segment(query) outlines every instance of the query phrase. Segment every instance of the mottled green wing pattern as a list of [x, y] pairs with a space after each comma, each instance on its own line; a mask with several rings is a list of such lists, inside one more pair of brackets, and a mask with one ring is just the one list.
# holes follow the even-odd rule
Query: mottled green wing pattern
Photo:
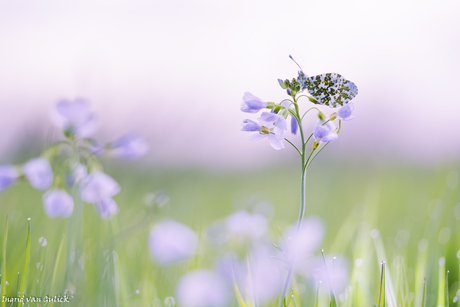
[[352, 82], [343, 78], [340, 74], [334, 73], [328, 73], [310, 77], [306, 77], [305, 75], [299, 73], [299, 79], [302, 80], [302, 90], [307, 89], [310, 94], [318, 101], [318, 104], [326, 105], [333, 108], [347, 104], [350, 101], [358, 94], [357, 86]]

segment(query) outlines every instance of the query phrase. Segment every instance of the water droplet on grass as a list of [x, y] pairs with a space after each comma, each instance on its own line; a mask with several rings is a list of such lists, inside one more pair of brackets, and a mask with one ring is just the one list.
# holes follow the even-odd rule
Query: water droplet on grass
[[364, 262], [363, 259], [359, 258], [355, 260], [355, 266], [358, 267], [362, 266], [363, 262]]
[[380, 236], [380, 231], [377, 229], [373, 229], [370, 233], [371, 238], [375, 240], [376, 239]]
[[47, 241], [44, 237], [40, 237], [38, 241], [39, 243], [42, 247], [47, 246]]
[[444, 266], [446, 261], [447, 260], [443, 257], [440, 257], [438, 262], [439, 266]]
[[418, 246], [418, 250], [421, 252], [425, 250], [426, 250], [426, 249], [428, 246], [428, 240], [425, 239], [421, 239], [419, 242]]

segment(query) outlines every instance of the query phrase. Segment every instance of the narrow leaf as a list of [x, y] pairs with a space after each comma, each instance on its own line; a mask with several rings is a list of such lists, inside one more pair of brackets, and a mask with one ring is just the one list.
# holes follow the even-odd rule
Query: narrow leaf
[[[3, 242], [2, 261], [2, 265], [1, 274], [2, 278], [1, 287], [1, 291], [0, 295], [1, 297], [6, 296], [6, 280], [7, 282], [6, 276], [7, 278], [6, 271], [6, 250], [7, 246], [8, 226], [8, 214], [7, 214], [5, 226], [4, 238]], [[2, 299], [1, 307], [5, 307], [5, 301]]]
[[382, 261], [381, 270], [380, 286], [379, 293], [378, 307], [384, 307], [385, 305], [385, 261]]
[[[25, 296], [25, 292], [28, 275], [30, 259], [30, 238], [31, 232], [30, 217], [28, 220], [28, 234], [27, 238], [26, 249], [24, 265], [23, 273], [21, 279], [19, 289], [19, 296]], [[23, 305], [23, 301], [19, 301], [18, 306], [19, 307]]]

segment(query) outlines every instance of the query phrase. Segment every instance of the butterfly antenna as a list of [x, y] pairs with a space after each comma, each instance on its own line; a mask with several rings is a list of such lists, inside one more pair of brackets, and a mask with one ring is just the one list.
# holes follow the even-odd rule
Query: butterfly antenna
[[300, 66], [294, 59], [291, 55], [289, 55], [290, 59], [299, 67], [302, 72], [303, 70]]

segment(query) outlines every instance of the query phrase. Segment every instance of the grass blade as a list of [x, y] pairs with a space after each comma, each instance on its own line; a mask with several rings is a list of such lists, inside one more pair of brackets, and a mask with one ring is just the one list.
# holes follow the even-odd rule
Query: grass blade
[[[7, 214], [5, 226], [4, 239], [3, 243], [2, 258], [2, 265], [1, 274], [2, 278], [1, 287], [1, 292], [0, 297], [6, 296], [6, 269], [6, 249], [7, 245], [8, 227], [8, 214]], [[5, 301], [2, 299], [1, 307], [5, 307]]]
[[445, 306], [448, 307], [449, 307], [449, 289], [448, 278], [449, 270], [446, 271], [445, 284], [445, 290], [444, 288], [445, 296]]
[[445, 289], [446, 285], [445, 284], [446, 280], [445, 267], [445, 263], [446, 261], [444, 257], [441, 257], [438, 262], [439, 266], [438, 288], [438, 294], [437, 305], [435, 306], [446, 306], [445, 303], [446, 299], [445, 294]]
[[324, 254], [324, 250], [323, 249], [321, 250], [325, 268], [326, 271], [327, 281], [329, 287], [331, 299], [330, 306], [333, 307], [339, 307], [338, 304], [335, 293], [334, 292], [332, 286], [328, 269], [326, 261]]
[[381, 268], [381, 274], [380, 283], [379, 296], [378, 303], [377, 307], [384, 307], [385, 305], [385, 261], [382, 261]]
[[317, 286], [316, 293], [316, 302], [315, 306], [318, 307], [319, 307], [319, 293], [321, 282], [322, 281], [319, 281]]
[[[26, 252], [25, 256], [24, 267], [20, 283], [19, 290], [19, 297], [25, 296], [25, 292], [28, 275], [29, 270], [30, 256], [30, 239], [31, 231], [30, 218], [28, 218], [28, 233], [26, 247]], [[21, 300], [18, 304], [18, 307], [20, 307], [24, 304]]]
[[[51, 282], [50, 295], [51, 296], [56, 292], [52, 291], [54, 290], [54, 285], [55, 283], [58, 270], [59, 261], [60, 259], [63, 247], [63, 244], [65, 235], [63, 233], [61, 240], [56, 257], [55, 263], [52, 280]], [[50, 307], [52, 306], [52, 302], [50, 305]]]
[[426, 301], [426, 277], [424, 278], [423, 287], [422, 302], [422, 303], [421, 307], [425, 307]]

